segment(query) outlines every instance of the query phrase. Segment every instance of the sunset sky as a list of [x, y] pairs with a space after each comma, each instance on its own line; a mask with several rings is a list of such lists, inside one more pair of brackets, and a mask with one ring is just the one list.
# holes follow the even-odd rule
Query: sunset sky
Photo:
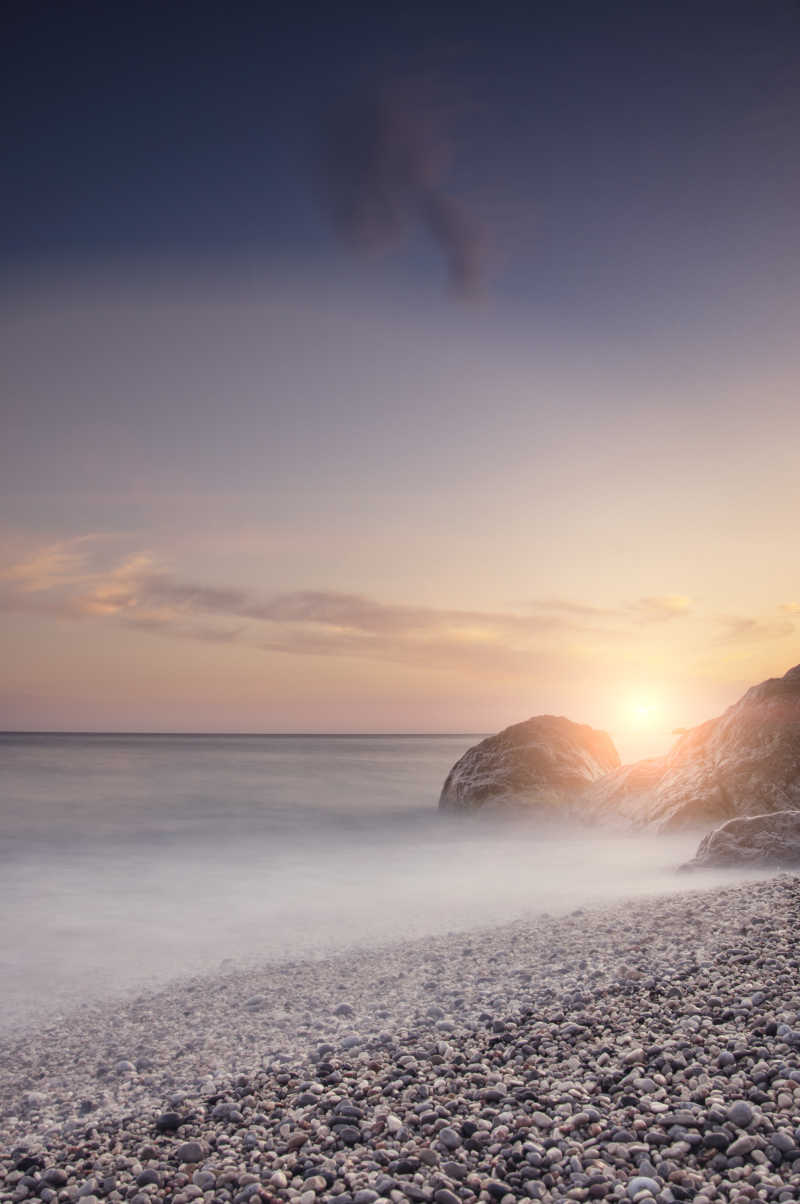
[[545, 711], [608, 728], [624, 758], [666, 750], [671, 730], [717, 714], [751, 684], [800, 662], [800, 6], [795, 0], [592, 3], [466, 5], [460, 13], [331, 6], [329, 12], [262, 4], [16, 4], [1, 43], [9, 125], [3, 159], [0, 582], [0, 728], [180, 731], [490, 731]]

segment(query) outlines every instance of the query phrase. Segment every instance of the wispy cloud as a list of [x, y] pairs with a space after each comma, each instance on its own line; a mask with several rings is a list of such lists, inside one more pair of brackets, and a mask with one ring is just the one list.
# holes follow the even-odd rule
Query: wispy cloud
[[27, 558], [10, 566], [0, 577], [13, 582], [23, 591], [33, 593], [76, 584], [87, 579], [87, 546], [106, 537], [98, 533], [90, 533], [37, 549]]
[[726, 616], [719, 620], [721, 629], [716, 642], [723, 643], [757, 643], [787, 638], [796, 632], [796, 624], [790, 619], [775, 619], [741, 616]]
[[645, 622], [662, 622], [688, 616], [692, 609], [692, 600], [684, 595], [672, 594], [642, 597], [630, 607], [631, 612]]
[[593, 618], [597, 619], [618, 618], [624, 614], [624, 608], [605, 608], [560, 598], [547, 598], [543, 599], [535, 599], [526, 603], [526, 608], [540, 612], [555, 612], [565, 615], [571, 615], [583, 618]]
[[[262, 594], [244, 588], [181, 579], [145, 553], [114, 558], [97, 537], [84, 537], [43, 548], [11, 566], [0, 578], [0, 609], [33, 612], [87, 622], [109, 623], [170, 638], [234, 644], [290, 655], [351, 657], [504, 673], [529, 673], [558, 651], [590, 656], [643, 638], [650, 626], [695, 614], [690, 599], [677, 593], [646, 597], [611, 608], [566, 599], [546, 597], [509, 610], [469, 610], [380, 601], [362, 594], [320, 589], [303, 589]], [[782, 618], [726, 616], [710, 620], [717, 642], [741, 642], [780, 638], [795, 631], [794, 608], [785, 603]]]

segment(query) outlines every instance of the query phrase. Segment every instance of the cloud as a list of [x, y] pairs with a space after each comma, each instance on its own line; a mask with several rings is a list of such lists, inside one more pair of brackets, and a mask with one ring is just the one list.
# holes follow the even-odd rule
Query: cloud
[[583, 607], [548, 603], [541, 610], [495, 611], [439, 608], [379, 601], [361, 594], [324, 590], [295, 590], [262, 595], [241, 588], [183, 580], [165, 571], [148, 555], [129, 556], [110, 564], [89, 545], [54, 545], [10, 568], [0, 592], [0, 608], [75, 620], [108, 623], [164, 637], [244, 644], [250, 647], [296, 655], [355, 657], [461, 669], [492, 667], [497, 672], [530, 672], [543, 664], [562, 640], [588, 630]]
[[584, 618], [590, 617], [597, 618], [620, 618], [624, 612], [621, 608], [605, 608], [558, 598], [536, 599], [527, 604], [530, 608], [539, 611], [549, 611], [578, 616]]
[[782, 639], [794, 634], [796, 627], [795, 623], [789, 619], [762, 619], [754, 617], [736, 616], [725, 616], [719, 620], [722, 629], [717, 638], [718, 643], [756, 643], [768, 640]]
[[382, 247], [402, 240], [415, 226], [421, 226], [433, 237], [444, 257], [452, 288], [463, 296], [479, 291], [484, 276], [485, 242], [480, 226], [454, 192], [448, 172], [453, 148], [443, 105], [437, 101], [429, 79], [408, 78], [369, 87], [335, 107], [327, 122], [322, 169], [323, 201], [339, 234], [352, 245], [370, 248]]
[[644, 622], [663, 622], [686, 616], [691, 612], [692, 602], [690, 598], [683, 595], [673, 594], [644, 597], [631, 605], [630, 610]]
[[41, 548], [26, 559], [13, 565], [1, 577], [13, 582], [22, 590], [33, 593], [52, 589], [57, 586], [72, 585], [86, 579], [87, 546], [106, 537], [97, 533], [90, 533]]
[[[148, 554], [122, 556], [92, 536], [48, 546], [13, 565], [0, 577], [0, 608], [80, 621], [110, 624], [167, 638], [234, 644], [287, 655], [353, 657], [431, 667], [521, 676], [566, 659], [625, 655], [625, 641], [640, 641], [650, 626], [692, 614], [691, 600], [679, 594], [646, 597], [614, 607], [600, 607], [568, 599], [544, 598], [507, 611], [459, 609], [380, 601], [362, 594], [320, 589], [304, 589], [262, 594], [239, 587], [185, 580], [169, 573]], [[709, 637], [717, 643], [754, 642], [785, 637], [795, 630], [796, 623], [788, 616], [776, 618], [726, 616], [714, 619]], [[798, 613], [786, 603], [781, 610]]]

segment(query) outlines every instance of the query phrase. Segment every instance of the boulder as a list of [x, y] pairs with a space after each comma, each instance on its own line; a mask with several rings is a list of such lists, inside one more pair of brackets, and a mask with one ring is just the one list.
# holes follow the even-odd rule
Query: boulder
[[611, 821], [620, 820], [636, 820], [639, 815], [644, 813], [651, 802], [655, 791], [665, 771], [667, 757], [652, 757], [627, 765], [622, 765], [605, 775], [591, 786], [586, 797], [586, 807], [594, 819]]
[[693, 859], [680, 868], [685, 870], [746, 865], [772, 867], [800, 866], [800, 809], [781, 811], [732, 819], [703, 838]]
[[621, 767], [591, 789], [586, 805], [599, 819], [617, 816], [641, 825], [656, 825], [661, 831], [721, 824], [728, 819], [800, 808], [800, 665], [780, 677], [753, 687], [722, 715], [683, 733], [667, 756]]
[[514, 725], [470, 748], [455, 765], [446, 779], [438, 805], [443, 810], [474, 811], [492, 805], [511, 806], [552, 818], [559, 818], [569, 814], [589, 785], [620, 765], [619, 757], [609, 734], [561, 717], [545, 715]]
[[800, 664], [780, 678], [770, 679], [748, 690], [743, 697], [720, 716], [681, 733], [668, 755], [622, 766], [610, 737], [604, 732], [555, 716], [540, 716], [508, 728], [468, 750], [449, 773], [439, 800], [440, 809], [468, 811], [505, 804], [551, 818], [580, 814], [585, 821], [613, 821], [668, 830], [715, 826], [741, 816], [756, 816], [800, 809]]

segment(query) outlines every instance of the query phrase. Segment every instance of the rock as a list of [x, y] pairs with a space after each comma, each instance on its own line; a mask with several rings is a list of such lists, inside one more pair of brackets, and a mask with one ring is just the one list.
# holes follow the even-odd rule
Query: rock
[[735, 1100], [728, 1108], [726, 1114], [728, 1120], [738, 1128], [746, 1129], [752, 1124], [754, 1117], [754, 1113], [752, 1108], [745, 1100]]
[[642, 824], [657, 824], [663, 831], [723, 822], [741, 816], [754, 816], [800, 808], [800, 664], [781, 676], [750, 688], [741, 699], [721, 715], [683, 733], [667, 756], [624, 766], [608, 775], [589, 791], [587, 808], [598, 817], [621, 816]]
[[454, 1192], [446, 1188], [442, 1188], [435, 1192], [434, 1197], [436, 1204], [460, 1204], [460, 1199]]
[[146, 1168], [137, 1176], [136, 1180], [137, 1186], [144, 1187], [150, 1184], [160, 1187], [162, 1184], [162, 1176], [160, 1172], [152, 1168]]
[[667, 759], [664, 755], [645, 759], [613, 770], [600, 779], [589, 788], [587, 799], [587, 810], [597, 818], [606, 819], [626, 818], [636, 820], [646, 815], [659, 784], [666, 771]]
[[160, 1114], [155, 1122], [155, 1127], [158, 1132], [168, 1132], [177, 1130], [182, 1123], [182, 1117], [176, 1112], [171, 1111]]
[[754, 1138], [746, 1134], [733, 1141], [726, 1151], [727, 1157], [746, 1156], [752, 1152], [755, 1147], [756, 1143]]
[[627, 1186], [627, 1191], [628, 1197], [632, 1200], [640, 1193], [646, 1191], [650, 1192], [653, 1196], [657, 1196], [661, 1189], [660, 1185], [653, 1179], [645, 1176], [637, 1176], [630, 1180]]
[[462, 1144], [460, 1135], [451, 1127], [445, 1127], [439, 1131], [438, 1138], [441, 1144], [448, 1150], [454, 1150]]
[[440, 810], [473, 811], [490, 804], [508, 804], [555, 818], [561, 818], [587, 786], [619, 766], [619, 756], [608, 734], [557, 716], [544, 715], [514, 725], [470, 748], [452, 768], [446, 779], [439, 802]]
[[800, 810], [788, 810], [730, 820], [705, 836], [698, 847], [695, 857], [681, 868], [686, 870], [699, 868], [744, 865], [783, 867], [800, 865]]
[[361, 1141], [361, 1132], [358, 1128], [348, 1125], [339, 1127], [336, 1131], [339, 1140], [348, 1145], [354, 1145]]
[[64, 1188], [69, 1180], [66, 1174], [61, 1168], [55, 1167], [45, 1171], [42, 1177], [43, 1181], [50, 1187], [55, 1188]]
[[682, 733], [668, 755], [622, 766], [608, 734], [555, 716], [540, 716], [508, 728], [469, 749], [449, 772], [438, 805], [442, 810], [475, 811], [488, 805], [530, 812], [541, 818], [579, 817], [592, 821], [613, 819], [668, 830], [722, 823], [731, 819], [800, 810], [800, 664], [780, 678], [768, 680], [752, 688], [722, 715]]
[[179, 1163], [196, 1163], [202, 1161], [207, 1155], [207, 1147], [202, 1143], [198, 1141], [188, 1141], [179, 1146], [175, 1152], [175, 1157]]

